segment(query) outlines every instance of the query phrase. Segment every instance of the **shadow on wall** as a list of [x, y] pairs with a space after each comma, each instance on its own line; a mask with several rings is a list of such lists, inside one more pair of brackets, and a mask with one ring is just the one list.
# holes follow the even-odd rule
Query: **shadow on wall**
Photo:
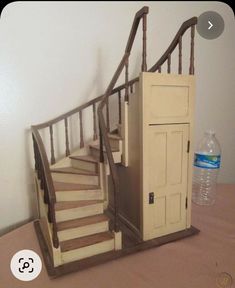
[[[24, 151], [22, 151], [25, 161], [24, 165], [21, 166], [26, 171], [23, 171], [22, 176], [22, 181], [16, 184], [21, 186], [21, 190], [15, 191], [15, 193], [22, 193], [22, 195], [16, 197], [18, 200], [21, 196], [22, 202], [25, 201], [24, 207], [18, 207], [21, 212], [29, 216], [26, 219], [18, 221], [13, 224], [6, 227], [0, 229], [0, 236], [7, 233], [37, 218], [38, 218], [37, 197], [35, 188], [34, 183], [34, 174], [33, 161], [34, 163], [32, 145], [31, 129], [25, 129], [24, 134], [25, 135], [24, 140]], [[14, 211], [10, 211], [10, 213], [14, 213]]]

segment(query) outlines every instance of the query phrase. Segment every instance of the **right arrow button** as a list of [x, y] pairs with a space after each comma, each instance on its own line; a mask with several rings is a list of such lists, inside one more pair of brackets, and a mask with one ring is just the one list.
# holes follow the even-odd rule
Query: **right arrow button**
[[209, 25], [208, 30], [210, 30], [213, 26], [213, 25], [209, 20], [208, 23]]
[[197, 31], [200, 35], [201, 36], [206, 39], [215, 39], [221, 35], [224, 30], [224, 21], [220, 14], [216, 13], [218, 12], [210, 11], [209, 11], [202, 13], [198, 18], [198, 22], [196, 26], [197, 30]]

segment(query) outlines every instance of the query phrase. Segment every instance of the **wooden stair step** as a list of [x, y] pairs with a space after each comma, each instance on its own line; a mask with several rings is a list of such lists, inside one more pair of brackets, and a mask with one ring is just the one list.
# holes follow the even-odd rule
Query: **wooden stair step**
[[69, 158], [71, 159], [83, 161], [88, 162], [94, 163], [98, 163], [98, 160], [91, 155], [85, 155], [81, 156], [70, 156]]
[[82, 207], [103, 203], [103, 200], [80, 200], [78, 201], [63, 201], [55, 203], [55, 210], [57, 211], [70, 209]]
[[109, 219], [106, 215], [102, 214], [98, 215], [92, 216], [90, 216], [82, 218], [65, 221], [58, 223], [57, 222], [57, 227], [58, 231], [60, 231], [68, 229], [77, 228], [83, 226], [85, 226], [101, 222], [108, 221]]
[[115, 140], [122, 140], [122, 137], [118, 134], [108, 134], [108, 137]]
[[111, 240], [114, 238], [111, 232], [101, 232], [103, 233], [99, 233], [83, 237], [79, 238], [72, 239], [64, 241], [60, 243], [61, 251], [62, 252], [70, 251], [76, 249], [78, 249], [84, 247], [89, 246], [102, 242], [106, 241]]
[[53, 173], [57, 173], [74, 174], [82, 175], [93, 176], [98, 176], [98, 173], [96, 172], [84, 170], [71, 167], [64, 167], [62, 168], [52, 168], [51, 171]]
[[54, 181], [54, 185], [55, 191], [71, 191], [88, 190], [95, 190], [100, 189], [100, 186], [96, 185], [82, 184], [72, 183], [60, 182]]
[[[89, 145], [90, 147], [96, 149], [96, 150], [100, 150], [100, 148], [99, 144], [95, 145], [96, 144], [93, 144]], [[111, 151], [114, 152], [120, 152], [120, 150], [116, 148], [111, 147]], [[102, 151], [106, 152], [105, 149], [105, 147], [103, 148], [104, 150]]]

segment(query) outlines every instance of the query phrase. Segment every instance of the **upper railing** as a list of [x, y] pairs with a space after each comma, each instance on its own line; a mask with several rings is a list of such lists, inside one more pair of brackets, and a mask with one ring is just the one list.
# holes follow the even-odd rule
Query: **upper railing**
[[[103, 145], [105, 148], [108, 162], [110, 166], [111, 175], [114, 185], [114, 197], [115, 223], [114, 227], [115, 231], [119, 230], [118, 216], [119, 192], [119, 181], [117, 172], [110, 146], [108, 135], [110, 128], [109, 97], [115, 94], [118, 98], [118, 106], [117, 110], [118, 116], [118, 122], [120, 125], [122, 121], [121, 108], [121, 102], [129, 100], [129, 93], [133, 93], [133, 86], [139, 79], [138, 77], [130, 80], [128, 70], [130, 53], [140, 21], [142, 20], [143, 34], [142, 67], [141, 71], [147, 71], [146, 35], [146, 18], [148, 11], [148, 7], [143, 7], [140, 11], [136, 13], [126, 47], [124, 55], [104, 95], [102, 95], [62, 115], [44, 123], [32, 126], [32, 132], [34, 148], [35, 162], [35, 168], [37, 172], [41, 187], [44, 191], [44, 201], [48, 206], [48, 219], [52, 226], [52, 237], [54, 247], [57, 248], [59, 245], [55, 215], [55, 211], [56, 195], [51, 173], [50, 169], [49, 158], [51, 165], [55, 163], [63, 156], [69, 156], [72, 150], [69, 132], [74, 133], [79, 133], [79, 145], [82, 149], [86, 144], [83, 121], [85, 111], [89, 109], [92, 114], [93, 130], [92, 140], [97, 140], [100, 133], [100, 160], [104, 161], [104, 156]], [[186, 30], [191, 27], [191, 37], [190, 60], [189, 74], [194, 74], [194, 36], [195, 26], [198, 18], [194, 17], [183, 23], [169, 47], [160, 59], [148, 71], [153, 72], [158, 71], [160, 74], [162, 65], [167, 61], [167, 71], [171, 74], [171, 55], [178, 44], [179, 49], [179, 64], [178, 73], [182, 74], [182, 37]], [[64, 139], [65, 149], [63, 155], [56, 155], [55, 148], [56, 145], [54, 128], [62, 122], [64, 126]], [[70, 132], [69, 120], [76, 114], [78, 114], [78, 130]], [[49, 131], [49, 152], [47, 152], [44, 144], [40, 132], [45, 130]], [[114, 87], [120, 75], [125, 67], [125, 83], [115, 88]], [[98, 119], [97, 118], [97, 106], [98, 108]], [[104, 116], [104, 107], [106, 108]]]

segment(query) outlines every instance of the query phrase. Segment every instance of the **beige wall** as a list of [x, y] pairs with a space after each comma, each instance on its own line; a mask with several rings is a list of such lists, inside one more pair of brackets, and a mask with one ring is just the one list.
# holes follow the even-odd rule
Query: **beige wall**
[[[31, 218], [35, 215], [33, 180], [33, 165], [32, 146], [30, 134], [30, 125], [45, 121], [93, 98], [104, 92], [107, 85], [122, 56], [134, 14], [139, 9], [144, 5], [148, 5], [150, 9], [148, 20], [148, 65], [150, 66], [159, 58], [166, 48], [183, 21], [193, 16], [199, 16], [203, 11], [212, 10], [219, 12], [225, 20], [225, 30], [221, 37], [215, 40], [205, 40], [196, 34], [196, 68], [197, 84], [196, 107], [196, 141], [202, 136], [203, 131], [207, 128], [213, 127], [216, 131], [223, 150], [222, 167], [220, 177], [220, 182], [235, 182], [235, 131], [234, 122], [235, 94], [234, 68], [235, 58], [235, 28], [232, 10], [225, 4], [218, 2], [137, 2], [86, 2], [14, 2], [5, 7], [1, 15], [0, 24], [0, 168], [0, 229], [2, 233]], [[135, 76], [140, 66], [141, 45], [139, 33], [134, 46], [130, 75]], [[86, 122], [87, 128], [90, 123]]]

